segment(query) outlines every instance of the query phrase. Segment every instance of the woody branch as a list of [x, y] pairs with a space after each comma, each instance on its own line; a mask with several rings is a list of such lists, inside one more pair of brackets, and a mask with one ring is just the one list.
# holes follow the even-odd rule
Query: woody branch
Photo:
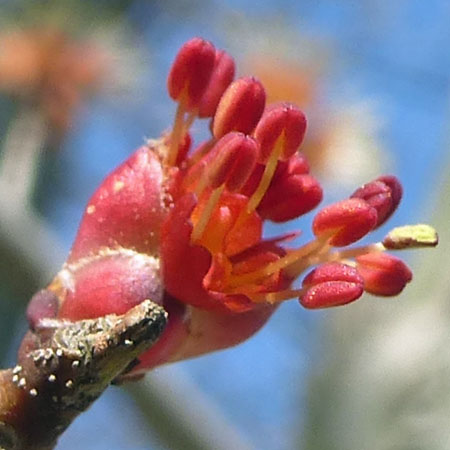
[[33, 331], [28, 332], [22, 344], [17, 363], [14, 368], [0, 371], [0, 448], [8, 450], [18, 450], [22, 449], [41, 450], [54, 448], [58, 438], [79, 413], [87, 409], [116, 377], [129, 367], [139, 354], [151, 347], [163, 330], [167, 320], [167, 313], [153, 302], [147, 300], [122, 315], [111, 314], [101, 318], [69, 322], [54, 320], [45, 321]]

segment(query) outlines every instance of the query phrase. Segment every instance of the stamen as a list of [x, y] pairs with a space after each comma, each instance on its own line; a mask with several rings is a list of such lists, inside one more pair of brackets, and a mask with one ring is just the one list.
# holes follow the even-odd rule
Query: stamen
[[193, 123], [198, 115], [198, 107], [190, 112], [189, 113], [184, 123], [184, 133], [187, 133], [190, 129]]
[[370, 253], [384, 251], [386, 250], [382, 243], [376, 243], [363, 246], [355, 247], [337, 251], [331, 251], [334, 247], [327, 245], [323, 247], [312, 255], [310, 257], [304, 258], [286, 269], [286, 274], [291, 278], [296, 278], [308, 267], [327, 262], [340, 262], [351, 265], [352, 258]]
[[252, 294], [247, 293], [243, 294], [251, 299], [254, 303], [267, 303], [274, 304], [282, 302], [293, 298], [297, 298], [301, 296], [307, 290], [304, 288], [300, 289], [288, 289], [280, 291], [275, 292], [263, 293], [250, 293]]
[[326, 245], [329, 236], [322, 236], [314, 240], [295, 250], [291, 250], [287, 255], [273, 262], [258, 270], [241, 275], [237, 275], [230, 277], [230, 287], [236, 287], [255, 282], [261, 279], [271, 275], [295, 263], [309, 255], [322, 249], [323, 246]]
[[307, 268], [329, 260], [324, 256], [330, 254], [329, 251], [331, 247], [327, 240], [323, 245], [314, 252], [306, 257], [302, 258], [295, 262], [285, 269], [285, 273], [288, 278], [294, 279], [300, 276]]
[[169, 149], [167, 157], [167, 164], [170, 166], [174, 166], [177, 160], [178, 150], [180, 145], [183, 138], [184, 126], [184, 116], [186, 111], [186, 107], [187, 89], [185, 88], [181, 96], [177, 108], [174, 123], [170, 137], [170, 142]]
[[269, 186], [275, 172], [279, 158], [282, 152], [284, 143], [284, 133], [277, 140], [276, 144], [267, 162], [261, 179], [257, 188], [250, 198], [245, 209], [242, 210], [236, 222], [235, 227], [241, 226], [252, 212], [256, 210]]
[[206, 141], [199, 145], [189, 157], [189, 158], [187, 162], [187, 167], [189, 168], [193, 166], [205, 156], [213, 147], [217, 141], [213, 136], [210, 140]]
[[195, 224], [191, 234], [191, 243], [195, 243], [201, 238], [204, 231], [208, 223], [214, 209], [224, 189], [223, 185], [213, 190], [205, 206], [202, 211], [199, 219], [196, 224]]
[[339, 260], [353, 258], [363, 255], [376, 252], [382, 252], [386, 250], [385, 246], [380, 242], [376, 243], [363, 246], [348, 248], [335, 252], [329, 252], [329, 260]]
[[202, 174], [201, 174], [200, 178], [195, 186], [194, 191], [197, 196], [198, 200], [199, 199], [209, 183], [208, 170], [208, 168], [202, 164], [203, 168]]
[[275, 172], [279, 158], [283, 149], [284, 133], [278, 140], [265, 167], [264, 173], [258, 186], [256, 190], [252, 195], [247, 205], [247, 214], [251, 213], [257, 208], [269, 186]]

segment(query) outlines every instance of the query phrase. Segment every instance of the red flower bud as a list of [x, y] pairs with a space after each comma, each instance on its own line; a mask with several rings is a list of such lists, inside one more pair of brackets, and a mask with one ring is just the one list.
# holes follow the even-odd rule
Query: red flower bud
[[412, 280], [412, 273], [405, 263], [400, 259], [387, 253], [379, 252], [374, 252], [356, 258], [358, 270], [364, 279], [365, 286], [365, 290], [372, 294], [382, 296], [393, 296], [397, 295], [403, 290], [407, 283]]
[[355, 191], [351, 196], [351, 198], [360, 198], [366, 201], [371, 206], [377, 210], [378, 216], [376, 227], [382, 225], [390, 217], [397, 207], [402, 197], [402, 188], [400, 183], [396, 177], [390, 176], [384, 176], [364, 185]]
[[302, 142], [306, 131], [306, 118], [303, 112], [294, 105], [289, 103], [283, 103], [272, 106], [266, 110], [258, 123], [254, 132], [255, 137], [261, 145], [261, 151], [260, 162], [265, 163], [269, 158], [276, 144], [278, 139], [282, 139], [282, 151], [280, 157], [281, 160], [285, 160], [292, 156], [298, 149]]
[[[161, 139], [147, 142], [107, 177], [89, 201], [69, 258], [47, 289], [34, 296], [26, 312], [32, 330], [46, 317], [75, 320], [123, 313], [148, 298], [165, 307], [170, 320], [159, 341], [141, 356], [137, 371], [234, 345], [248, 338], [263, 326], [280, 302], [296, 296], [305, 308], [320, 308], [346, 304], [359, 298], [364, 290], [382, 295], [393, 295], [399, 292], [411, 278], [411, 273], [402, 261], [381, 252], [357, 257], [357, 268], [337, 262], [320, 265], [304, 279], [302, 289], [293, 288], [294, 279], [309, 265], [338, 255], [324, 244], [342, 246], [352, 243], [386, 220], [401, 200], [401, 187], [395, 177], [381, 177], [356, 191], [352, 198], [324, 208], [314, 217], [313, 230], [318, 239], [293, 249], [284, 249], [284, 243], [292, 234], [268, 240], [263, 238], [264, 219], [285, 221], [311, 210], [322, 198], [321, 187], [310, 174], [306, 160], [296, 152], [305, 132], [306, 122], [303, 113], [290, 104], [275, 105], [264, 113], [265, 91], [255, 78], [243, 78], [231, 84], [235, 65], [230, 57], [202, 39], [195, 38], [184, 45], [177, 56], [168, 79], [169, 94], [179, 103], [171, 133]], [[436, 233], [423, 225], [394, 230], [388, 236], [390, 246], [436, 245]], [[213, 136], [189, 154], [190, 136], [186, 134], [199, 110], [201, 115], [215, 117], [210, 123]], [[361, 253], [361, 249], [341, 253], [342, 258]], [[22, 350], [29, 348], [30, 342], [25, 339]], [[256, 128], [255, 138], [246, 136]], [[260, 158], [260, 144], [264, 149]]]
[[356, 269], [345, 264], [335, 262], [322, 264], [307, 275], [303, 281], [303, 286], [307, 291], [300, 297], [300, 302], [305, 308], [314, 309], [343, 305], [351, 302], [359, 298], [363, 292], [363, 279]]
[[215, 114], [213, 122], [213, 134], [215, 138], [219, 138], [231, 131], [239, 131], [245, 134], [249, 134], [253, 131], [263, 112], [265, 104], [265, 90], [261, 83], [253, 77], [244, 77], [235, 81], [227, 88], [220, 101]]
[[190, 110], [197, 107], [208, 85], [213, 70], [215, 58], [215, 47], [209, 42], [200, 38], [193, 38], [184, 44], [179, 51], [171, 68], [168, 78], [168, 91], [171, 98], [177, 101], [180, 101], [182, 95], [186, 95], [186, 108]]
[[354, 198], [338, 202], [324, 208], [315, 216], [313, 223], [313, 232], [318, 237], [329, 234], [332, 236], [329, 243], [334, 246], [346, 246], [360, 239], [375, 227], [377, 220], [377, 211], [363, 200]]
[[222, 50], [216, 50], [214, 68], [207, 88], [201, 100], [199, 107], [199, 117], [203, 118], [208, 117], [212, 117], [215, 113], [221, 97], [226, 89], [234, 79], [235, 71], [235, 64], [233, 59], [229, 54]]
[[225, 183], [226, 188], [231, 192], [238, 191], [246, 182], [253, 171], [256, 163], [259, 152], [259, 145], [254, 139], [241, 133], [236, 132], [232, 132], [221, 138], [214, 147], [208, 157], [212, 159], [211, 167], [209, 173], [210, 186], [215, 189]]

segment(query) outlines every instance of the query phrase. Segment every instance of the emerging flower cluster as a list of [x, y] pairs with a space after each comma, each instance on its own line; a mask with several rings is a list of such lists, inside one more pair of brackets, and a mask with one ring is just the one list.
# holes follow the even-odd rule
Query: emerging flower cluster
[[[126, 162], [109, 175], [89, 202], [68, 261], [47, 289], [34, 296], [28, 310], [29, 323], [35, 328], [46, 316], [73, 320], [101, 316], [112, 312], [121, 313], [148, 298], [162, 304], [169, 313], [169, 324], [157, 345], [141, 357], [136, 371], [236, 344], [251, 336], [264, 324], [278, 305], [288, 299], [298, 299], [305, 308], [313, 309], [344, 305], [358, 299], [365, 291], [376, 295], [389, 296], [398, 295], [413, 276], [403, 260], [384, 252], [388, 249], [437, 245], [437, 236], [433, 229], [424, 225], [399, 228], [390, 233], [383, 242], [357, 247], [348, 247], [387, 221], [397, 207], [402, 197], [402, 188], [395, 176], [382, 176], [360, 187], [348, 198], [320, 209], [315, 215], [312, 224], [314, 239], [298, 248], [287, 248], [286, 244], [296, 233], [269, 239], [262, 238], [265, 221], [286, 222], [312, 211], [322, 201], [322, 187], [309, 170], [308, 162], [298, 150], [305, 135], [307, 123], [304, 113], [291, 103], [266, 105], [264, 87], [256, 78], [245, 77], [234, 80], [235, 67], [232, 57], [203, 39], [195, 38], [182, 45], [168, 76], [168, 93], [178, 104], [172, 130], [136, 151]], [[210, 119], [211, 137], [195, 147], [189, 130], [197, 117]], [[293, 282], [309, 270], [298, 289]]]

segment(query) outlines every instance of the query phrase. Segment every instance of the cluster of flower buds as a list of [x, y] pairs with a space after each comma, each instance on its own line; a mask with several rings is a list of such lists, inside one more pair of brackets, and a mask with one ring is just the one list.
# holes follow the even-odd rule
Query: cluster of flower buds
[[[365, 292], [385, 296], [397, 295], [411, 279], [411, 272], [402, 260], [385, 253], [386, 249], [436, 245], [437, 237], [433, 229], [421, 225], [397, 229], [382, 242], [363, 246], [348, 247], [384, 223], [396, 209], [402, 196], [402, 187], [394, 176], [383, 176], [357, 189], [349, 198], [323, 208], [316, 213], [312, 223], [314, 239], [297, 248], [285, 247], [292, 234], [269, 239], [263, 239], [264, 221], [283, 222], [300, 217], [317, 207], [322, 199], [322, 189], [299, 150], [306, 132], [306, 117], [300, 109], [289, 102], [265, 106], [265, 89], [256, 78], [245, 77], [234, 80], [234, 61], [228, 54], [202, 39], [195, 38], [183, 45], [174, 62], [168, 78], [168, 93], [178, 104], [172, 129], [157, 140], [150, 141], [107, 177], [88, 205], [68, 261], [47, 289], [53, 296], [41, 294], [30, 309], [29, 317], [34, 327], [49, 310], [59, 318], [74, 320], [115, 312], [121, 313], [147, 298], [162, 304], [169, 313], [169, 324], [159, 342], [139, 360], [138, 370], [237, 344], [255, 333], [267, 320], [280, 303], [288, 299], [298, 299], [305, 308], [313, 309], [344, 305], [357, 299]], [[211, 137], [194, 148], [189, 129], [196, 118], [208, 118]], [[293, 283], [310, 268], [314, 268], [304, 279], [299, 289]], [[35, 304], [51, 298], [51, 306]]]

